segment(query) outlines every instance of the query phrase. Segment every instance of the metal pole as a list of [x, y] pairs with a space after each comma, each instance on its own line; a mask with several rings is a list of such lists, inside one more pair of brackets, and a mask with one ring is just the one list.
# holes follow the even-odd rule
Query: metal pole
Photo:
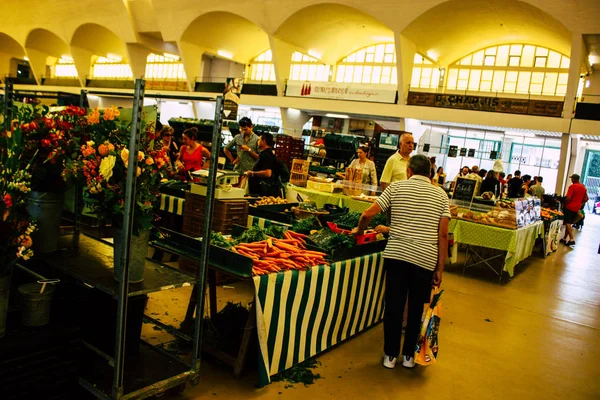
[[[80, 229], [82, 206], [82, 198], [83, 188], [82, 184], [78, 183], [75, 185], [74, 198], [74, 229], [73, 233], [72, 244], [73, 248], [79, 248], [80, 238]], [[79, 107], [84, 108], [86, 96], [87, 96], [86, 91], [82, 89], [80, 92]]]
[[13, 104], [12, 104], [14, 93], [14, 88], [12, 78], [6, 77], [5, 82], [4, 108], [3, 112], [5, 120], [5, 127], [8, 131], [10, 129], [10, 125], [12, 118], [12, 111]]
[[122, 274], [120, 278], [117, 302], [117, 323], [115, 339], [115, 364], [113, 380], [112, 398], [116, 400], [123, 396], [123, 386], [126, 330], [127, 308], [128, 298], [130, 237], [133, 225], [136, 184], [137, 157], [140, 138], [140, 132], [145, 83], [144, 79], [136, 79], [135, 88], [131, 129], [129, 144], [129, 157], [127, 171], [127, 179], [124, 206], [122, 245], [123, 250], [120, 259], [114, 261], [120, 263]]
[[223, 105], [223, 97], [218, 95], [216, 102], [213, 132], [211, 145], [210, 168], [208, 176], [206, 198], [206, 213], [203, 231], [202, 250], [200, 258], [200, 265], [198, 281], [196, 285], [197, 295], [196, 315], [192, 359], [192, 368], [195, 372], [199, 371], [201, 362], [200, 355], [200, 346], [202, 338], [202, 330], [205, 287], [209, 261], [209, 254], [211, 234], [211, 224], [213, 215], [214, 203], [214, 196], [218, 163], [218, 158], [221, 142], [222, 113]]

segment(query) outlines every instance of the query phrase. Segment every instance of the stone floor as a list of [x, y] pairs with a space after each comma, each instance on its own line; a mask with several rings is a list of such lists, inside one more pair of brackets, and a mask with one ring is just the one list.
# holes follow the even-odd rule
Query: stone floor
[[[323, 377], [308, 387], [277, 382], [260, 389], [255, 388], [256, 372], [247, 372], [239, 381], [232, 378], [231, 369], [211, 360], [203, 360], [200, 383], [174, 398], [189, 400], [210, 398], [255, 399], [285, 398], [290, 399], [395, 399], [407, 396], [424, 399], [600, 399], [600, 264], [598, 249], [600, 238], [600, 216], [588, 215], [584, 229], [576, 234], [577, 245], [572, 249], [561, 244], [557, 252], [546, 258], [534, 255], [517, 266], [515, 277], [500, 284], [490, 270], [469, 270], [464, 277], [460, 266], [449, 266], [444, 276], [444, 311], [440, 334], [440, 352], [437, 365], [425, 368], [387, 370], [381, 366], [383, 328], [381, 324], [318, 357], [322, 365], [315, 370]], [[148, 310], [168, 322], [181, 321], [189, 294], [189, 288], [161, 294], [162, 299], [152, 297]], [[223, 306], [226, 298], [247, 302], [251, 300], [252, 289], [234, 282], [231, 288], [219, 288]], [[146, 338], [158, 341], [166, 339], [165, 333], [146, 326], [144, 330]], [[169, 302], [168, 312], [162, 307]]]

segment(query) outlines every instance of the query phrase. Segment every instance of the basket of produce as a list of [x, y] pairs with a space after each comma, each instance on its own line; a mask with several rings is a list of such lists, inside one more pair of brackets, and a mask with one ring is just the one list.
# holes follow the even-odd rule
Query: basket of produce
[[317, 217], [323, 215], [328, 215], [330, 211], [323, 210], [318, 209], [315, 203], [311, 202], [304, 202], [295, 207], [291, 208], [295, 215], [297, 219], [304, 219], [313, 216]]
[[[373, 230], [366, 230], [363, 235], [359, 235], [355, 236], [356, 243], [360, 245], [372, 242], [377, 240], [378, 233]], [[351, 231], [344, 229], [338, 227], [336, 223], [328, 222], [327, 225], [333, 232], [341, 234], [351, 235]]]
[[264, 197], [260, 197], [250, 205], [253, 206], [273, 205], [284, 204], [288, 204], [288, 202], [286, 199], [279, 197], [267, 196], [269, 197], [265, 196]]

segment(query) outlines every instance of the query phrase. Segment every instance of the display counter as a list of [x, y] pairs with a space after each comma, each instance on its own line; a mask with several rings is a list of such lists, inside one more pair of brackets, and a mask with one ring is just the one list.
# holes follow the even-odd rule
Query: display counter
[[[464, 269], [481, 264], [485, 264], [502, 278], [502, 273], [506, 271], [511, 278], [514, 274], [514, 268], [518, 263], [531, 255], [537, 237], [543, 237], [544, 229], [543, 223], [539, 221], [519, 229], [509, 229], [461, 220], [454, 219], [450, 221], [449, 230], [454, 236], [454, 243], [467, 245], [467, 260], [464, 265]], [[482, 253], [478, 248], [483, 248], [497, 250], [501, 253], [491, 255]], [[453, 246], [452, 263], [457, 262], [457, 252], [458, 246]], [[499, 268], [494, 268], [493, 260], [499, 261]]]
[[[333, 204], [342, 207], [349, 208], [349, 212], [359, 212], [361, 213], [372, 205], [372, 202], [354, 199], [341, 193], [329, 193], [296, 186], [291, 184], [287, 187], [299, 194], [306, 200], [314, 201], [319, 208], [323, 208], [324, 204]], [[290, 199], [289, 194], [287, 199]], [[298, 202], [298, 199], [294, 200]]]
[[253, 277], [255, 289], [256, 321], [259, 343], [259, 377], [261, 386], [269, 383], [272, 376], [308, 359], [357, 334], [380, 321], [383, 316], [384, 271], [382, 252], [333, 263], [328, 266], [318, 266], [306, 271], [289, 271]]

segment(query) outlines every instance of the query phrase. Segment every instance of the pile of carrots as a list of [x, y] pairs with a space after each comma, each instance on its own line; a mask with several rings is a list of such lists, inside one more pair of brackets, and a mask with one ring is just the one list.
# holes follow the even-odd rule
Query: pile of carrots
[[270, 238], [259, 242], [238, 244], [230, 250], [253, 259], [252, 275], [260, 275], [294, 269], [299, 270], [307, 270], [314, 266], [327, 264], [324, 257], [327, 253], [306, 250], [305, 241], [306, 235], [296, 233], [289, 231], [284, 232], [285, 239]]

